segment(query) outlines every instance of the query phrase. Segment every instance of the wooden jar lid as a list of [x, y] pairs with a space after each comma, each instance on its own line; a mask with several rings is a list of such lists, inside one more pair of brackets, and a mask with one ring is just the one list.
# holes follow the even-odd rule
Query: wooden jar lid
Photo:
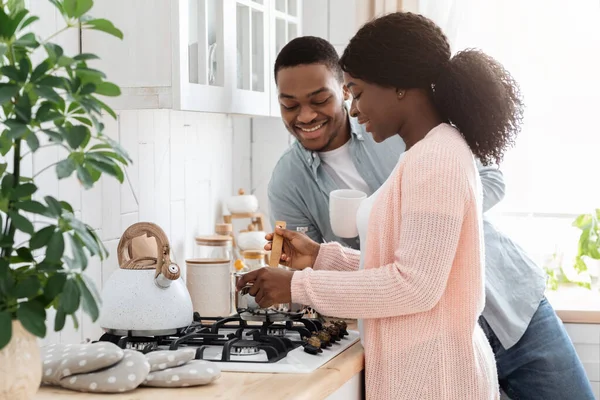
[[232, 224], [228, 223], [217, 223], [215, 226], [215, 232], [220, 235], [225, 235], [232, 232], [233, 228]]
[[199, 236], [194, 239], [198, 245], [213, 246], [222, 246], [231, 244], [232, 240], [231, 236], [219, 235], [209, 235], [205, 236]]

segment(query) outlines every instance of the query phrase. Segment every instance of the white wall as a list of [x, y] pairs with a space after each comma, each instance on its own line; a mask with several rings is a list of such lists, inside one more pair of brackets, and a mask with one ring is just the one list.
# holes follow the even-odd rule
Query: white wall
[[[131, 224], [141, 221], [155, 222], [164, 229], [169, 238], [177, 263], [185, 269], [184, 259], [193, 255], [194, 236], [214, 232], [214, 223], [221, 218], [223, 200], [233, 193], [234, 185], [249, 186], [248, 176], [239, 176], [234, 180], [233, 165], [241, 165], [238, 160], [249, 160], [248, 146], [241, 139], [236, 148], [242, 156], [234, 156], [234, 138], [231, 117], [222, 114], [190, 113], [167, 110], [129, 110], [118, 112], [118, 121], [106, 117], [106, 134], [120, 142], [130, 154], [134, 163], [126, 170], [132, 186], [126, 181], [122, 186], [112, 177], [103, 177], [97, 186], [89, 191], [83, 190], [74, 177], [58, 182], [52, 168], [41, 175], [43, 195], [51, 194], [71, 202], [77, 214], [96, 231], [111, 254], [103, 263], [94, 258], [86, 272], [96, 283], [99, 289], [118, 266], [115, 254], [120, 235]], [[48, 315], [49, 333], [44, 342], [79, 342], [86, 339], [95, 340], [102, 334], [98, 326], [85, 317], [78, 332], [68, 325], [60, 334], [52, 331], [53, 315]], [[58, 159], [58, 151], [45, 149], [37, 153], [30, 168], [35, 172]]]

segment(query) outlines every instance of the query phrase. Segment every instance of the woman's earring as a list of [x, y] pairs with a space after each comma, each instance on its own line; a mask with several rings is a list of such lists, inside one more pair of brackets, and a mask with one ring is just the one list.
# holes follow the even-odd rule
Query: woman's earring
[[403, 96], [404, 92], [400, 91], [397, 92], [398, 98], [401, 98]]

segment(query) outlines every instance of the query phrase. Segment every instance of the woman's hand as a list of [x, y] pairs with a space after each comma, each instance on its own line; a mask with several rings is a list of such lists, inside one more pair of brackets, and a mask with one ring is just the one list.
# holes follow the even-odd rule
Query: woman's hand
[[283, 304], [291, 302], [291, 283], [294, 272], [286, 270], [282, 268], [272, 267], [265, 267], [243, 274], [237, 284], [238, 291], [248, 284], [253, 284], [247, 293], [255, 298], [256, 303], [262, 308], [266, 308], [276, 304]]
[[[283, 237], [283, 247], [280, 264], [299, 270], [313, 266], [319, 253], [320, 245], [312, 240], [305, 234], [276, 227], [276, 233]], [[267, 234], [265, 238], [270, 242], [265, 245], [265, 250], [270, 251], [272, 247], [273, 234]]]

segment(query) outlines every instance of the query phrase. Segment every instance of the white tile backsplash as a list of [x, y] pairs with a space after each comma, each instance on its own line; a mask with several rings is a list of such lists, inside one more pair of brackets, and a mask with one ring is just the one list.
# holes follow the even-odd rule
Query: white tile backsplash
[[[116, 251], [120, 236], [129, 225], [140, 221], [156, 222], [166, 232], [171, 244], [175, 261], [180, 265], [185, 275], [185, 259], [193, 256], [195, 235], [213, 233], [215, 224], [221, 216], [223, 199], [233, 194], [234, 160], [236, 168], [243, 165], [246, 169], [243, 174], [236, 174], [236, 186], [250, 187], [249, 161], [250, 157], [249, 130], [249, 117], [238, 117], [239, 144], [234, 150], [234, 126], [229, 115], [185, 112], [167, 110], [118, 110], [118, 119], [105, 118], [105, 134], [121, 143], [134, 161], [127, 169], [128, 179], [122, 185], [114, 178], [105, 175], [94, 189], [85, 191], [76, 179], [57, 181], [53, 167], [44, 172], [40, 185], [40, 197], [48, 194], [71, 202], [83, 219], [96, 230], [110, 254], [107, 260], [91, 259], [86, 273], [101, 292], [102, 286], [118, 267]], [[100, 327], [80, 312], [77, 316], [80, 324], [79, 330], [75, 330], [71, 321], [67, 321], [67, 327], [60, 333], [53, 332], [54, 313], [49, 309], [47, 321], [48, 334], [42, 343], [77, 342], [85, 340], [97, 340], [102, 333]], [[40, 149], [28, 166], [30, 171], [37, 172], [60, 158], [56, 147]], [[245, 160], [241, 164], [236, 160]]]

